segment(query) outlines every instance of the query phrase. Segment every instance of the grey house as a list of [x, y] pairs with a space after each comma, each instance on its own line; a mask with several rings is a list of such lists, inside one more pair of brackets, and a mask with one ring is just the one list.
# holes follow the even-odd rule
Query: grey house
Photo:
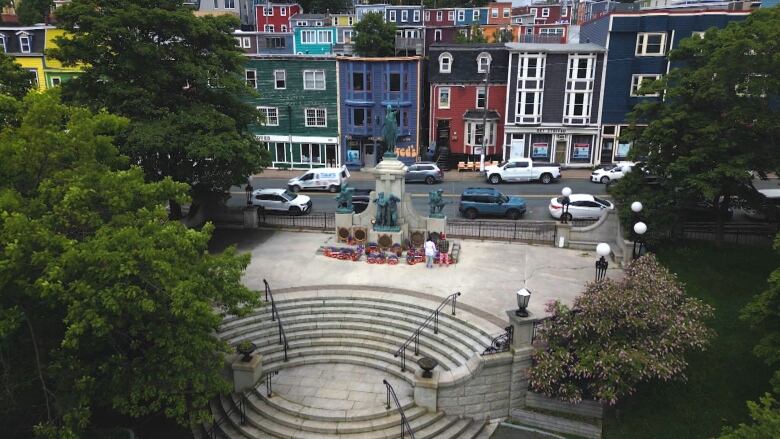
[[569, 167], [589, 167], [598, 160], [594, 147], [598, 145], [599, 123], [599, 98], [601, 94], [605, 48], [594, 44], [542, 44], [508, 43], [509, 59], [505, 117], [506, 157], [529, 157], [536, 161], [553, 161]]
[[241, 29], [247, 31], [255, 30], [256, 17], [255, 12], [254, 0], [199, 0], [197, 15], [229, 14], [238, 17], [241, 23]]

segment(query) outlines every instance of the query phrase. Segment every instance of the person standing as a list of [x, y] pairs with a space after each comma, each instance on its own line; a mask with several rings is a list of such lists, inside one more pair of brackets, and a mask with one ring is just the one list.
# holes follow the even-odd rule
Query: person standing
[[426, 268], [433, 268], [433, 261], [436, 254], [436, 246], [434, 242], [429, 237], [424, 246], [426, 259]]

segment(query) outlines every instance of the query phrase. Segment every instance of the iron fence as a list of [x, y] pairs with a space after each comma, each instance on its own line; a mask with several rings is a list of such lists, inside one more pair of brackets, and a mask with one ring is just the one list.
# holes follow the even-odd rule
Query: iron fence
[[319, 212], [295, 216], [266, 213], [258, 213], [258, 223], [260, 227], [286, 228], [301, 229], [324, 230], [335, 230], [335, 216], [333, 213]]
[[[723, 242], [755, 246], [771, 246], [775, 236], [778, 232], [778, 224], [768, 223], [727, 223], [723, 225]], [[717, 237], [717, 225], [713, 222], [692, 222], [688, 223], [682, 223], [673, 233], [672, 239], [716, 241]]]
[[480, 220], [476, 221], [456, 220], [448, 220], [447, 225], [447, 237], [472, 238], [530, 242], [539, 243], [554, 243], [556, 236], [556, 223], [552, 221], [500, 221]]

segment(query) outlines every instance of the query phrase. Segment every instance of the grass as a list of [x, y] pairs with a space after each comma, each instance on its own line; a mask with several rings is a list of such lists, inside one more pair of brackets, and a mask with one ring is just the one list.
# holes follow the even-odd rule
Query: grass
[[685, 382], [655, 382], [642, 384], [635, 394], [608, 411], [604, 420], [604, 439], [641, 438], [705, 439], [717, 436], [723, 426], [749, 421], [746, 405], [746, 400], [754, 400], [769, 389], [769, 380], [772, 370], [753, 355], [752, 350], [758, 337], [739, 316], [740, 310], [756, 294], [764, 290], [769, 273], [780, 265], [780, 257], [769, 248], [726, 246], [720, 248], [704, 243], [661, 249], [657, 254], [660, 260], [685, 283], [687, 293], [715, 307], [715, 315], [710, 325], [718, 333], [706, 352], [691, 354]]

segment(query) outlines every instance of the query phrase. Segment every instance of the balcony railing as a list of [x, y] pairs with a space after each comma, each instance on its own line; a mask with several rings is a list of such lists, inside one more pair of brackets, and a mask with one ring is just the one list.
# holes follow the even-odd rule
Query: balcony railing
[[414, 51], [418, 54], [422, 54], [424, 49], [423, 38], [410, 38], [395, 36], [395, 48], [396, 52], [403, 51]]
[[518, 43], [531, 43], [554, 44], [566, 44], [566, 37], [561, 35], [520, 35]]

